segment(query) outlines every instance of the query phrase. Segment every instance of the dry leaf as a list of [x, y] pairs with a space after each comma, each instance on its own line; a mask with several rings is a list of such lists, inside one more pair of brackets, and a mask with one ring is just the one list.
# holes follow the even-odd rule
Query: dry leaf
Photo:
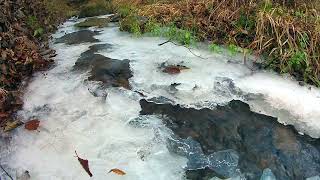
[[75, 150], [75, 152], [79, 162], [83, 168], [89, 175], [91, 178], [93, 176], [91, 172], [90, 173], [89, 164], [88, 160], [80, 158], [77, 153]]
[[122, 176], [126, 174], [125, 172], [119, 169], [115, 168], [116, 169], [111, 169], [108, 173], [112, 172], [118, 175], [121, 175]]
[[4, 112], [0, 112], [0, 118], [8, 118], [9, 116], [9, 114]]
[[40, 121], [36, 119], [34, 120], [32, 120], [25, 123], [25, 129], [30, 130], [28, 131], [32, 131], [37, 130], [40, 124]]
[[173, 74], [179, 74], [181, 72], [180, 69], [180, 68], [172, 66], [168, 66], [170, 67], [166, 67], [163, 71], [164, 73]]
[[18, 127], [24, 123], [18, 120], [15, 121], [11, 122], [7, 122], [5, 125], [4, 132], [7, 132], [12, 130]]

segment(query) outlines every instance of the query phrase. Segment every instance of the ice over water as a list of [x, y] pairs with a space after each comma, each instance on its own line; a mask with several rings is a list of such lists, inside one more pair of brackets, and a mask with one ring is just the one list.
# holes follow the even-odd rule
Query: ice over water
[[[74, 45], [52, 44], [52, 48], [56, 50], [58, 55], [55, 59], [57, 65], [46, 73], [38, 73], [29, 85], [24, 98], [25, 104], [23, 110], [18, 114], [25, 120], [36, 118], [41, 120], [39, 131], [33, 132], [26, 131], [22, 128], [18, 129], [11, 142], [10, 151], [0, 157], [4, 165], [16, 171], [18, 176], [23, 172], [28, 170], [33, 180], [51, 180], [90, 179], [75, 157], [75, 150], [82, 159], [88, 159], [91, 171], [94, 175], [91, 179], [96, 179], [165, 180], [184, 179], [185, 169], [187, 165], [187, 159], [169, 151], [166, 139], [171, 137], [171, 132], [164, 126], [159, 118], [150, 116], [137, 126], [133, 125], [132, 121], [138, 119], [140, 108], [139, 101], [141, 97], [133, 91], [140, 91], [149, 98], [160, 97], [167, 99], [172, 103], [198, 108], [208, 107], [213, 108], [218, 104], [224, 104], [233, 99], [239, 99], [249, 103], [253, 110], [278, 117], [281, 123], [292, 124], [301, 132], [316, 137], [320, 136], [320, 122], [316, 121], [320, 118], [320, 90], [311, 86], [301, 86], [289, 77], [283, 77], [270, 72], [262, 71], [253, 71], [243, 64], [240, 57], [230, 57], [225, 54], [212, 54], [206, 50], [192, 49], [192, 54], [187, 48], [168, 43], [161, 46], [157, 45], [167, 40], [162, 38], [148, 37], [135, 38], [126, 33], [120, 32], [116, 26], [111, 26], [100, 30], [100, 34], [95, 37], [103, 43], [108, 43], [113, 45], [112, 51], [100, 50], [99, 54], [115, 59], [129, 59], [133, 77], [129, 80], [133, 90], [126, 90], [122, 88], [109, 88], [104, 91], [109, 95], [105, 98], [95, 97], [90, 93], [90, 89], [94, 89], [100, 85], [96, 82], [87, 81], [88, 73], [80, 74], [72, 71], [72, 67], [81, 54], [94, 44], [88, 43]], [[164, 74], [159, 68], [163, 63], [171, 65], [182, 65], [189, 68], [176, 75]], [[74, 27], [75, 21], [67, 21], [53, 37], [60, 37], [66, 33], [77, 31]], [[118, 168], [126, 172], [126, 176], [119, 176], [107, 172], [113, 168]], [[193, 54], [201, 55], [202, 59]]]

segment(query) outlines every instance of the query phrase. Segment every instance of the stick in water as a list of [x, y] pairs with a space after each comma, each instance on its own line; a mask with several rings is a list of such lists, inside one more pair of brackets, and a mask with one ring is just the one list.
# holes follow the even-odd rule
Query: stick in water
[[10, 174], [5, 170], [1, 164], [0, 163], [0, 167], [6, 174], [11, 180], [13, 180], [12, 176], [10, 176]]

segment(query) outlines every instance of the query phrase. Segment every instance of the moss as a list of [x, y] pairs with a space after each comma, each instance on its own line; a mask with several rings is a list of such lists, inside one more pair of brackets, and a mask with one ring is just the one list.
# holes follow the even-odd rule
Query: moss
[[77, 24], [75, 26], [80, 28], [95, 27], [95, 26], [100, 27], [106, 27], [110, 21], [110, 19], [108, 18], [100, 18], [92, 17], [94, 18], [89, 18], [84, 21]]
[[39, 20], [38, 21], [37, 17], [33, 16], [28, 16], [27, 21], [26, 20], [27, 24], [32, 31], [33, 29], [33, 36], [36, 37], [40, 37], [44, 34], [44, 30], [41, 26]]
[[126, 31], [132, 33], [137, 36], [140, 36], [143, 32], [143, 26], [142, 22], [140, 22], [137, 16], [131, 15], [124, 18], [120, 21], [120, 30], [122, 31]]
[[81, 8], [80, 9], [79, 16], [80, 18], [89, 17], [97, 16], [106, 14], [110, 14], [113, 13], [113, 7], [111, 3], [111, 2], [106, 1], [102, 0], [97, 1], [91, 2], [85, 5]]

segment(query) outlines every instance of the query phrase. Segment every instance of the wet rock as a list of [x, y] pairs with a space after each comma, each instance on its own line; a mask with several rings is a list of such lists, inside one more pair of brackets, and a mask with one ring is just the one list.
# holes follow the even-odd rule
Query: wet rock
[[129, 80], [132, 76], [131, 70], [130, 69], [129, 60], [118, 60], [109, 58], [99, 54], [94, 53], [98, 51], [104, 49], [110, 49], [113, 47], [109, 44], [99, 44], [89, 47], [88, 51], [82, 53], [80, 57], [75, 64], [74, 69], [77, 70], [89, 70], [90, 77], [87, 79], [94, 81], [99, 81], [103, 83], [106, 87], [110, 86], [117, 87], [122, 87], [130, 89]]
[[300, 180], [319, 175], [320, 173], [320, 140], [305, 136], [300, 135], [292, 126], [285, 126], [277, 122], [276, 118], [256, 113], [251, 111], [248, 105], [240, 101], [231, 101], [227, 106], [218, 106], [215, 110], [207, 109], [203, 109], [183, 108], [178, 105], [164, 104], [158, 104], [141, 99], [140, 104], [142, 109], [140, 113], [144, 115], [158, 114], [163, 116], [165, 124], [169, 128], [178, 136], [184, 139], [191, 138], [200, 143], [203, 153], [208, 155], [229, 149], [236, 151], [239, 155], [239, 162], [238, 167], [246, 178], [250, 180], [260, 179], [264, 169], [269, 168], [278, 180], [296, 179]]
[[77, 70], [89, 70], [93, 65], [94, 64], [100, 61], [108, 60], [109, 58], [99, 54], [94, 54], [97, 52], [101, 50], [105, 50], [113, 48], [112, 47], [112, 45], [108, 44], [96, 44], [89, 47], [89, 50], [86, 51], [81, 54], [79, 59], [76, 62], [74, 66], [74, 69]]
[[132, 75], [130, 69], [129, 60], [118, 60], [107, 58], [106, 58], [102, 60], [104, 61], [97, 61], [97, 62], [93, 64], [92, 70], [90, 71], [91, 77], [90, 75], [89, 80], [100, 81], [104, 83], [105, 84], [110, 85], [114, 87], [123, 87], [127, 89], [130, 89], [130, 85], [128, 79], [132, 77]]
[[159, 96], [157, 97], [153, 97], [149, 99], [148, 100], [148, 101], [153, 102], [159, 104], [164, 104], [168, 103], [172, 104], [171, 103], [173, 104], [176, 103], [172, 100], [163, 96]]
[[236, 151], [232, 150], [228, 150], [220, 151], [213, 153], [209, 155], [205, 155], [202, 150], [201, 145], [196, 141], [195, 141], [190, 137], [186, 139], [176, 138], [177, 137], [168, 140], [168, 147], [170, 151], [186, 157], [188, 161], [186, 169], [189, 170], [194, 170], [208, 168], [216, 174], [214, 175], [224, 178], [233, 177], [239, 174], [237, 169], [239, 157]]
[[82, 30], [80, 31], [79, 31], [67, 34], [60, 38], [59, 38], [54, 42], [57, 43], [64, 43], [69, 45], [76, 44], [84, 43], [89, 42], [93, 43], [94, 42], [99, 42], [99, 40], [94, 38], [94, 36], [100, 34], [96, 31], [86, 30]]
[[97, 27], [106, 27], [110, 21], [110, 19], [108, 18], [102, 18], [92, 17], [94, 18], [89, 18], [84, 21], [77, 24], [75, 26], [80, 28]]
[[90, 55], [91, 56], [98, 52], [102, 50], [107, 51], [112, 49], [114, 47], [110, 44], [106, 43], [102, 44], [96, 44], [89, 47], [89, 50], [86, 51], [80, 55], [80, 57], [76, 63], [76, 64], [82, 62], [88, 62], [86, 63], [91, 62], [87, 59], [90, 59]]
[[210, 180], [217, 175], [214, 172], [208, 168], [203, 168], [205, 169], [191, 170], [187, 170], [186, 173], [186, 179], [191, 180]]
[[122, 17], [118, 14], [115, 14], [110, 17], [110, 22], [119, 22], [121, 18]]

